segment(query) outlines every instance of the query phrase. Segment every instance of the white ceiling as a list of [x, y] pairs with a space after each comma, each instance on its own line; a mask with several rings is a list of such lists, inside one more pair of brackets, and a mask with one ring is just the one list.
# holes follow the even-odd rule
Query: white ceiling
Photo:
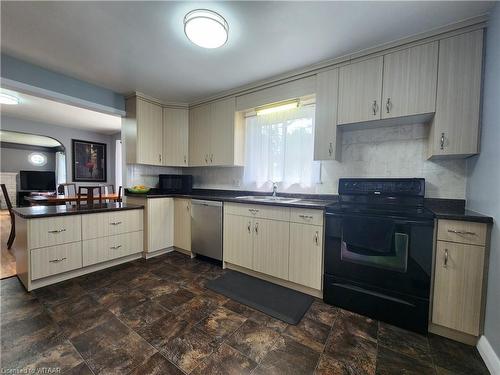
[[0, 130], [0, 141], [5, 142], [20, 144], [36, 146], [51, 147], [58, 147], [62, 145], [59, 141], [49, 137], [30, 134], [10, 131]]
[[121, 117], [102, 113], [70, 105], [10, 90], [2, 89], [1, 91], [18, 97], [21, 102], [17, 105], [0, 105], [0, 112], [4, 115], [37, 121], [56, 125], [107, 134], [113, 134], [119, 132], [121, 128]]
[[[2, 51], [24, 60], [124, 93], [136, 90], [164, 100], [188, 102], [317, 62], [425, 31], [485, 13], [492, 8], [493, 2], [468, 1], [442, 2], [355, 2], [252, 2], [248, 1], [234, 2], [82, 2], [29, 2], [1, 1], [1, 37]], [[223, 47], [215, 50], [200, 49], [188, 41], [183, 32], [183, 17], [189, 10], [202, 7], [214, 10], [225, 16], [230, 28], [229, 42]]]

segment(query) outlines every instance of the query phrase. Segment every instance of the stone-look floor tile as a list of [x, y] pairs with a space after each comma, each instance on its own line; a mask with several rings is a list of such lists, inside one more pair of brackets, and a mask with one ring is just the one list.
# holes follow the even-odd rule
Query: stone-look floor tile
[[315, 368], [321, 354], [302, 344], [286, 336], [280, 336], [271, 351], [266, 355], [262, 361], [254, 371], [253, 374], [280, 374], [295, 375], [312, 374]]
[[251, 320], [247, 320], [226, 342], [226, 343], [254, 361], [259, 363], [272, 348], [277, 339], [280, 337], [279, 333], [272, 329], [258, 325], [257, 323]]
[[216, 340], [194, 326], [187, 325], [176, 335], [166, 342], [161, 351], [163, 355], [178, 367], [188, 374], [195, 368], [217, 348], [217, 344]]
[[59, 303], [65, 299], [72, 297], [76, 297], [85, 294], [85, 290], [76, 282], [73, 280], [68, 280], [52, 285], [48, 286], [38, 289], [33, 292], [39, 300], [39, 301], [48, 306]]
[[123, 311], [136, 307], [144, 302], [148, 299], [143, 294], [136, 290], [122, 291], [111, 290], [107, 288], [101, 289], [90, 292], [91, 294], [98, 302], [100, 304], [114, 313], [118, 314]]
[[461, 343], [439, 336], [430, 333], [429, 337], [429, 341], [431, 349], [431, 353], [436, 367], [440, 367], [451, 371], [457, 374], [488, 374], [489, 372], [486, 367], [475, 347]]
[[86, 364], [87, 363], [83, 362], [82, 363], [64, 372], [64, 375], [94, 375], [93, 373]]
[[308, 318], [303, 318], [298, 325], [289, 325], [283, 333], [283, 334], [288, 336], [318, 352], [322, 352], [326, 341], [330, 332], [330, 326], [324, 324]]
[[333, 324], [339, 313], [337, 308], [333, 306], [328, 305], [321, 301], [314, 301], [304, 316], [329, 326]]
[[314, 373], [316, 375], [369, 375], [374, 373], [375, 369], [373, 367], [373, 372], [369, 373], [363, 371], [356, 367], [356, 364], [351, 363], [348, 361], [340, 361], [333, 358], [327, 355], [322, 355], [316, 369]]
[[129, 327], [136, 330], [143, 328], [161, 318], [170, 314], [166, 309], [162, 307], [158, 304], [154, 302], [148, 300], [143, 303], [131, 309], [117, 313], [119, 319]]
[[257, 366], [257, 363], [246, 357], [231, 347], [223, 343], [216, 351], [191, 373], [196, 375], [215, 374], [232, 374], [237, 375], [250, 374], [253, 369]]
[[272, 317], [264, 313], [242, 304], [233, 300], [230, 300], [223, 304], [227, 308], [257, 323], [261, 325], [272, 329], [278, 332], [282, 332], [288, 327], [287, 323]]
[[422, 361], [432, 361], [430, 354], [430, 349], [427, 337], [423, 335], [405, 330], [386, 323], [380, 322], [379, 324], [378, 339], [378, 344], [392, 350]]
[[160, 351], [164, 350], [170, 341], [175, 337], [181, 334], [189, 325], [189, 323], [179, 318], [169, 311], [165, 316], [142, 328], [137, 330], [137, 331], [143, 338]]
[[27, 292], [17, 277], [11, 277], [1, 280], [0, 281], [0, 297], [3, 298], [8, 296], [12, 297], [14, 296], [31, 295], [31, 293]]
[[172, 310], [176, 314], [183, 319], [193, 324], [194, 324], [206, 317], [219, 306], [217, 301], [208, 298], [204, 296], [196, 296], [187, 302], [179, 306]]
[[53, 319], [57, 322], [65, 320], [69, 318], [73, 318], [74, 316], [87, 310], [96, 308], [98, 305], [97, 301], [89, 295], [85, 294], [80, 296], [73, 296], [49, 307], [48, 306], [48, 310]]
[[101, 306], [99, 305], [88, 308], [75, 315], [68, 315], [66, 319], [58, 322], [59, 325], [64, 333], [64, 335], [71, 338], [79, 335], [102, 324], [107, 321], [114, 318], [113, 314]]
[[33, 296], [32, 298], [18, 297], [20, 296], [6, 297], [2, 296], [0, 303], [0, 326], [17, 320], [21, 320], [30, 317], [38, 315], [44, 312], [45, 310], [44, 306]]
[[430, 362], [419, 361], [388, 349], [384, 347], [379, 347], [377, 358], [377, 362], [376, 375], [391, 375], [395, 374], [416, 375], [435, 375], [435, 370], [434, 365]]
[[246, 318], [223, 307], [220, 307], [215, 310], [207, 317], [199, 322], [196, 326], [203, 331], [217, 340], [222, 340], [234, 332], [245, 322]]
[[367, 317], [345, 310], [339, 310], [339, 317], [335, 321], [333, 325], [334, 328], [348, 332], [353, 335], [367, 339], [376, 342], [378, 333], [378, 322]]
[[181, 288], [176, 291], [172, 293], [163, 295], [159, 297], [153, 300], [170, 311], [189, 301], [197, 295], [183, 288]]
[[156, 353], [147, 360], [146, 363], [136, 368], [129, 373], [129, 375], [181, 375], [184, 373], [162, 355], [160, 353]]
[[15, 368], [26, 372], [27, 373], [41, 373], [45, 369], [51, 369], [61, 373], [71, 369], [77, 366], [83, 362], [83, 359], [70, 342], [66, 340], [61, 343], [50, 348], [42, 352], [34, 354], [33, 356], [27, 356], [15, 364]]
[[157, 351], [136, 333], [119, 321], [118, 319], [114, 318], [101, 325], [94, 328], [70, 340], [94, 373], [107, 373], [124, 374], [143, 364]]
[[166, 294], [170, 294], [175, 292], [179, 290], [179, 286], [177, 285], [156, 277], [149, 277], [138, 284], [134, 289], [138, 291], [144, 295], [149, 298], [156, 298]]

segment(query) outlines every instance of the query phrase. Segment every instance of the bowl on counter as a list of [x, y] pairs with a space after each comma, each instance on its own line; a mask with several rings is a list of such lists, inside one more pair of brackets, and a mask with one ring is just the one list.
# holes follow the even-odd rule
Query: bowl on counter
[[139, 194], [143, 194], [147, 193], [152, 189], [149, 187], [129, 187], [131, 188], [127, 188], [127, 191], [131, 193]]

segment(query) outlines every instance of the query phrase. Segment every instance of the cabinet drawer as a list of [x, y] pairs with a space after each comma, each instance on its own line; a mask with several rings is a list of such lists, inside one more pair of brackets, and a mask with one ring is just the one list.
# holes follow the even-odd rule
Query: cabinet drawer
[[290, 208], [286, 207], [269, 206], [265, 205], [248, 204], [230, 203], [225, 203], [224, 206], [224, 212], [227, 214], [268, 219], [287, 221], [289, 221], [290, 217]]
[[487, 224], [481, 223], [450, 220], [438, 220], [438, 232], [437, 236], [438, 240], [484, 246], [486, 241]]
[[72, 243], [31, 250], [31, 279], [34, 280], [54, 275], [76, 269], [82, 267], [82, 253], [81, 242], [74, 242]]
[[323, 211], [316, 209], [300, 209], [292, 208], [291, 210], [290, 221], [296, 223], [306, 224], [319, 225], [323, 226]]
[[81, 215], [71, 215], [69, 216], [64, 216], [35, 219], [30, 220], [28, 226], [29, 235], [28, 236], [29, 241], [28, 246], [31, 249], [57, 245], [65, 243], [75, 242], [81, 240]]
[[82, 240], [102, 237], [143, 230], [143, 210], [137, 210], [115, 211], [103, 213], [82, 215]]
[[91, 239], [83, 241], [83, 266], [88, 266], [94, 264], [103, 262], [133, 254], [138, 253], [143, 251], [143, 231], [138, 231], [106, 237]]

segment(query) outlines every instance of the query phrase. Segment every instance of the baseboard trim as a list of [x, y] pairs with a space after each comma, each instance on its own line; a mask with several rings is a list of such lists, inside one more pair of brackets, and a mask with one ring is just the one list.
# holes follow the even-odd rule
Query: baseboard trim
[[168, 253], [169, 253], [175, 250], [174, 246], [152, 252], [144, 252], [143, 254], [143, 258], [148, 259], [158, 256]]
[[479, 340], [477, 344], [477, 348], [488, 369], [492, 375], [500, 375], [500, 359], [495, 352], [491, 346], [487, 338], [483, 334]]

